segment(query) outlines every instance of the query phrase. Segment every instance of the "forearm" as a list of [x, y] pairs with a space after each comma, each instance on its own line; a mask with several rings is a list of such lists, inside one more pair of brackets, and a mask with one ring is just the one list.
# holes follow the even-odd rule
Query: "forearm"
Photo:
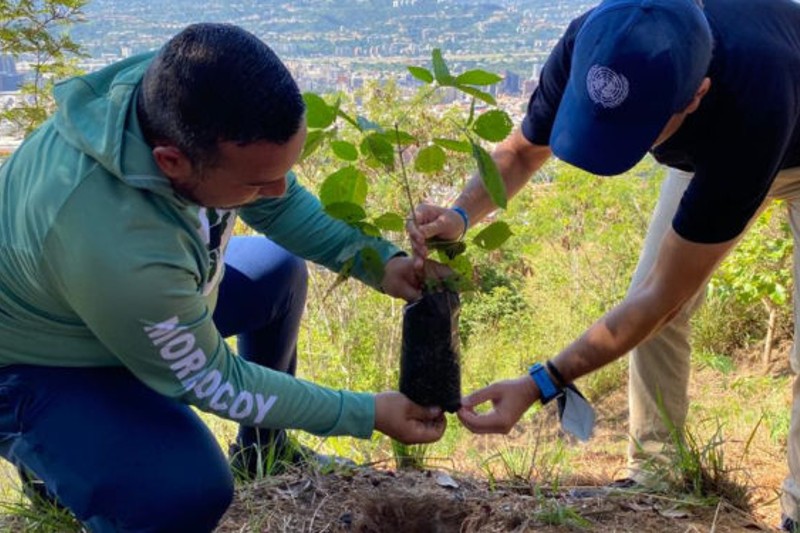
[[691, 297], [701, 289], [718, 264], [734, 244], [735, 240], [717, 244], [702, 244], [689, 242], [678, 236], [672, 229], [666, 235], [659, 251], [659, 256], [652, 270], [641, 284], [633, 289], [623, 301], [594, 324], [579, 338], [558, 355], [553, 362], [568, 382], [597, 369], [620, 357], [657, 332], [675, 316]]
[[331, 217], [324, 211], [318, 199], [302, 186], [291, 176], [287, 192], [283, 197], [262, 199], [241, 209], [239, 214], [244, 222], [296, 255], [324, 266], [339, 273], [349, 261], [353, 260], [351, 275], [374, 287], [378, 287], [381, 281], [380, 272], [368, 265], [362, 253], [367, 248], [374, 249], [383, 265], [401, 251], [387, 240], [368, 236], [349, 224]]
[[571, 382], [621, 357], [657, 331], [671, 320], [684, 302], [680, 300], [660, 300], [649, 290], [644, 288], [636, 291], [592, 325], [586, 332], [562, 351], [553, 361], [566, 381]]

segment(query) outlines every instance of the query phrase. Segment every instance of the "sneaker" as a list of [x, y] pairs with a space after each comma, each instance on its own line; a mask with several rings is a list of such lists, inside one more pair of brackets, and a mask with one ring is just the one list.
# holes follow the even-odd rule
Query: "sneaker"
[[780, 529], [782, 531], [793, 533], [800, 533], [800, 526], [797, 521], [785, 515], [782, 515], [782, 519]]
[[645, 487], [640, 483], [636, 480], [628, 477], [629, 478], [624, 478], [615, 480], [606, 486], [611, 489], [630, 490], [644, 489]]
[[291, 443], [293, 450], [290, 463], [302, 467], [306, 467], [325, 472], [330, 472], [345, 469], [352, 469], [357, 467], [356, 463], [350, 459], [334, 455], [321, 454], [307, 447], [295, 442]]
[[238, 443], [232, 443], [229, 447], [229, 455], [231, 467], [235, 476], [242, 480], [251, 480], [260, 479], [266, 476], [281, 474], [293, 467], [305, 468], [317, 471], [328, 472], [340, 469], [351, 469], [357, 466], [352, 460], [332, 455], [320, 454], [309, 448], [293, 441], [289, 441], [283, 446], [258, 446], [254, 444], [247, 446], [243, 446]]

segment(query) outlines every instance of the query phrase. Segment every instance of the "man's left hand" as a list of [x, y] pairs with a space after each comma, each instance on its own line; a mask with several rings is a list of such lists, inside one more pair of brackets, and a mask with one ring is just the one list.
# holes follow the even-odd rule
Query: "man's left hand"
[[[388, 295], [410, 301], [416, 300], [421, 296], [421, 292], [423, 280], [419, 278], [419, 272], [414, 267], [414, 261], [412, 257], [404, 256], [398, 256], [391, 259], [386, 263], [384, 276], [381, 285], [382, 290]], [[426, 260], [424, 268], [424, 272], [427, 277], [439, 280], [443, 279], [452, 273], [450, 268], [440, 263], [430, 260]]]
[[[507, 434], [531, 405], [539, 398], [539, 391], [529, 374], [519, 378], [501, 381], [497, 382], [477, 391], [462, 399], [462, 406], [457, 415], [464, 426], [472, 432], [479, 434], [494, 433]], [[493, 408], [484, 414], [476, 412], [475, 407], [486, 402], [491, 402]]]

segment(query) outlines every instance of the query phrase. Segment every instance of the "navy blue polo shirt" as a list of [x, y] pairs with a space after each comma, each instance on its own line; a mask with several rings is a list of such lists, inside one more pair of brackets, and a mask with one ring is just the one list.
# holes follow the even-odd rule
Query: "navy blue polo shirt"
[[[698, 108], [672, 137], [651, 151], [654, 157], [663, 164], [695, 173], [673, 220], [673, 227], [678, 234], [691, 242], [714, 243], [727, 241], [740, 234], [763, 201], [776, 174], [782, 169], [800, 165], [800, 5], [791, 0], [706, 0], [704, 9], [714, 36], [714, 49], [708, 75], [712, 85]], [[522, 126], [523, 135], [534, 144], [549, 145], [553, 122], [568, 78], [575, 37], [589, 13], [572, 22], [552, 52], [542, 71], [539, 86], [531, 97]]]

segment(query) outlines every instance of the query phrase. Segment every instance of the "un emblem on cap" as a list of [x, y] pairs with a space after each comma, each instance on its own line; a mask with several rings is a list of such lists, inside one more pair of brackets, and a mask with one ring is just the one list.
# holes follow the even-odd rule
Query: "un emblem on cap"
[[595, 64], [588, 71], [586, 79], [587, 90], [590, 98], [593, 102], [607, 108], [615, 108], [624, 102], [628, 96], [629, 92], [629, 83], [627, 79], [624, 75], [618, 73], [607, 67]]

